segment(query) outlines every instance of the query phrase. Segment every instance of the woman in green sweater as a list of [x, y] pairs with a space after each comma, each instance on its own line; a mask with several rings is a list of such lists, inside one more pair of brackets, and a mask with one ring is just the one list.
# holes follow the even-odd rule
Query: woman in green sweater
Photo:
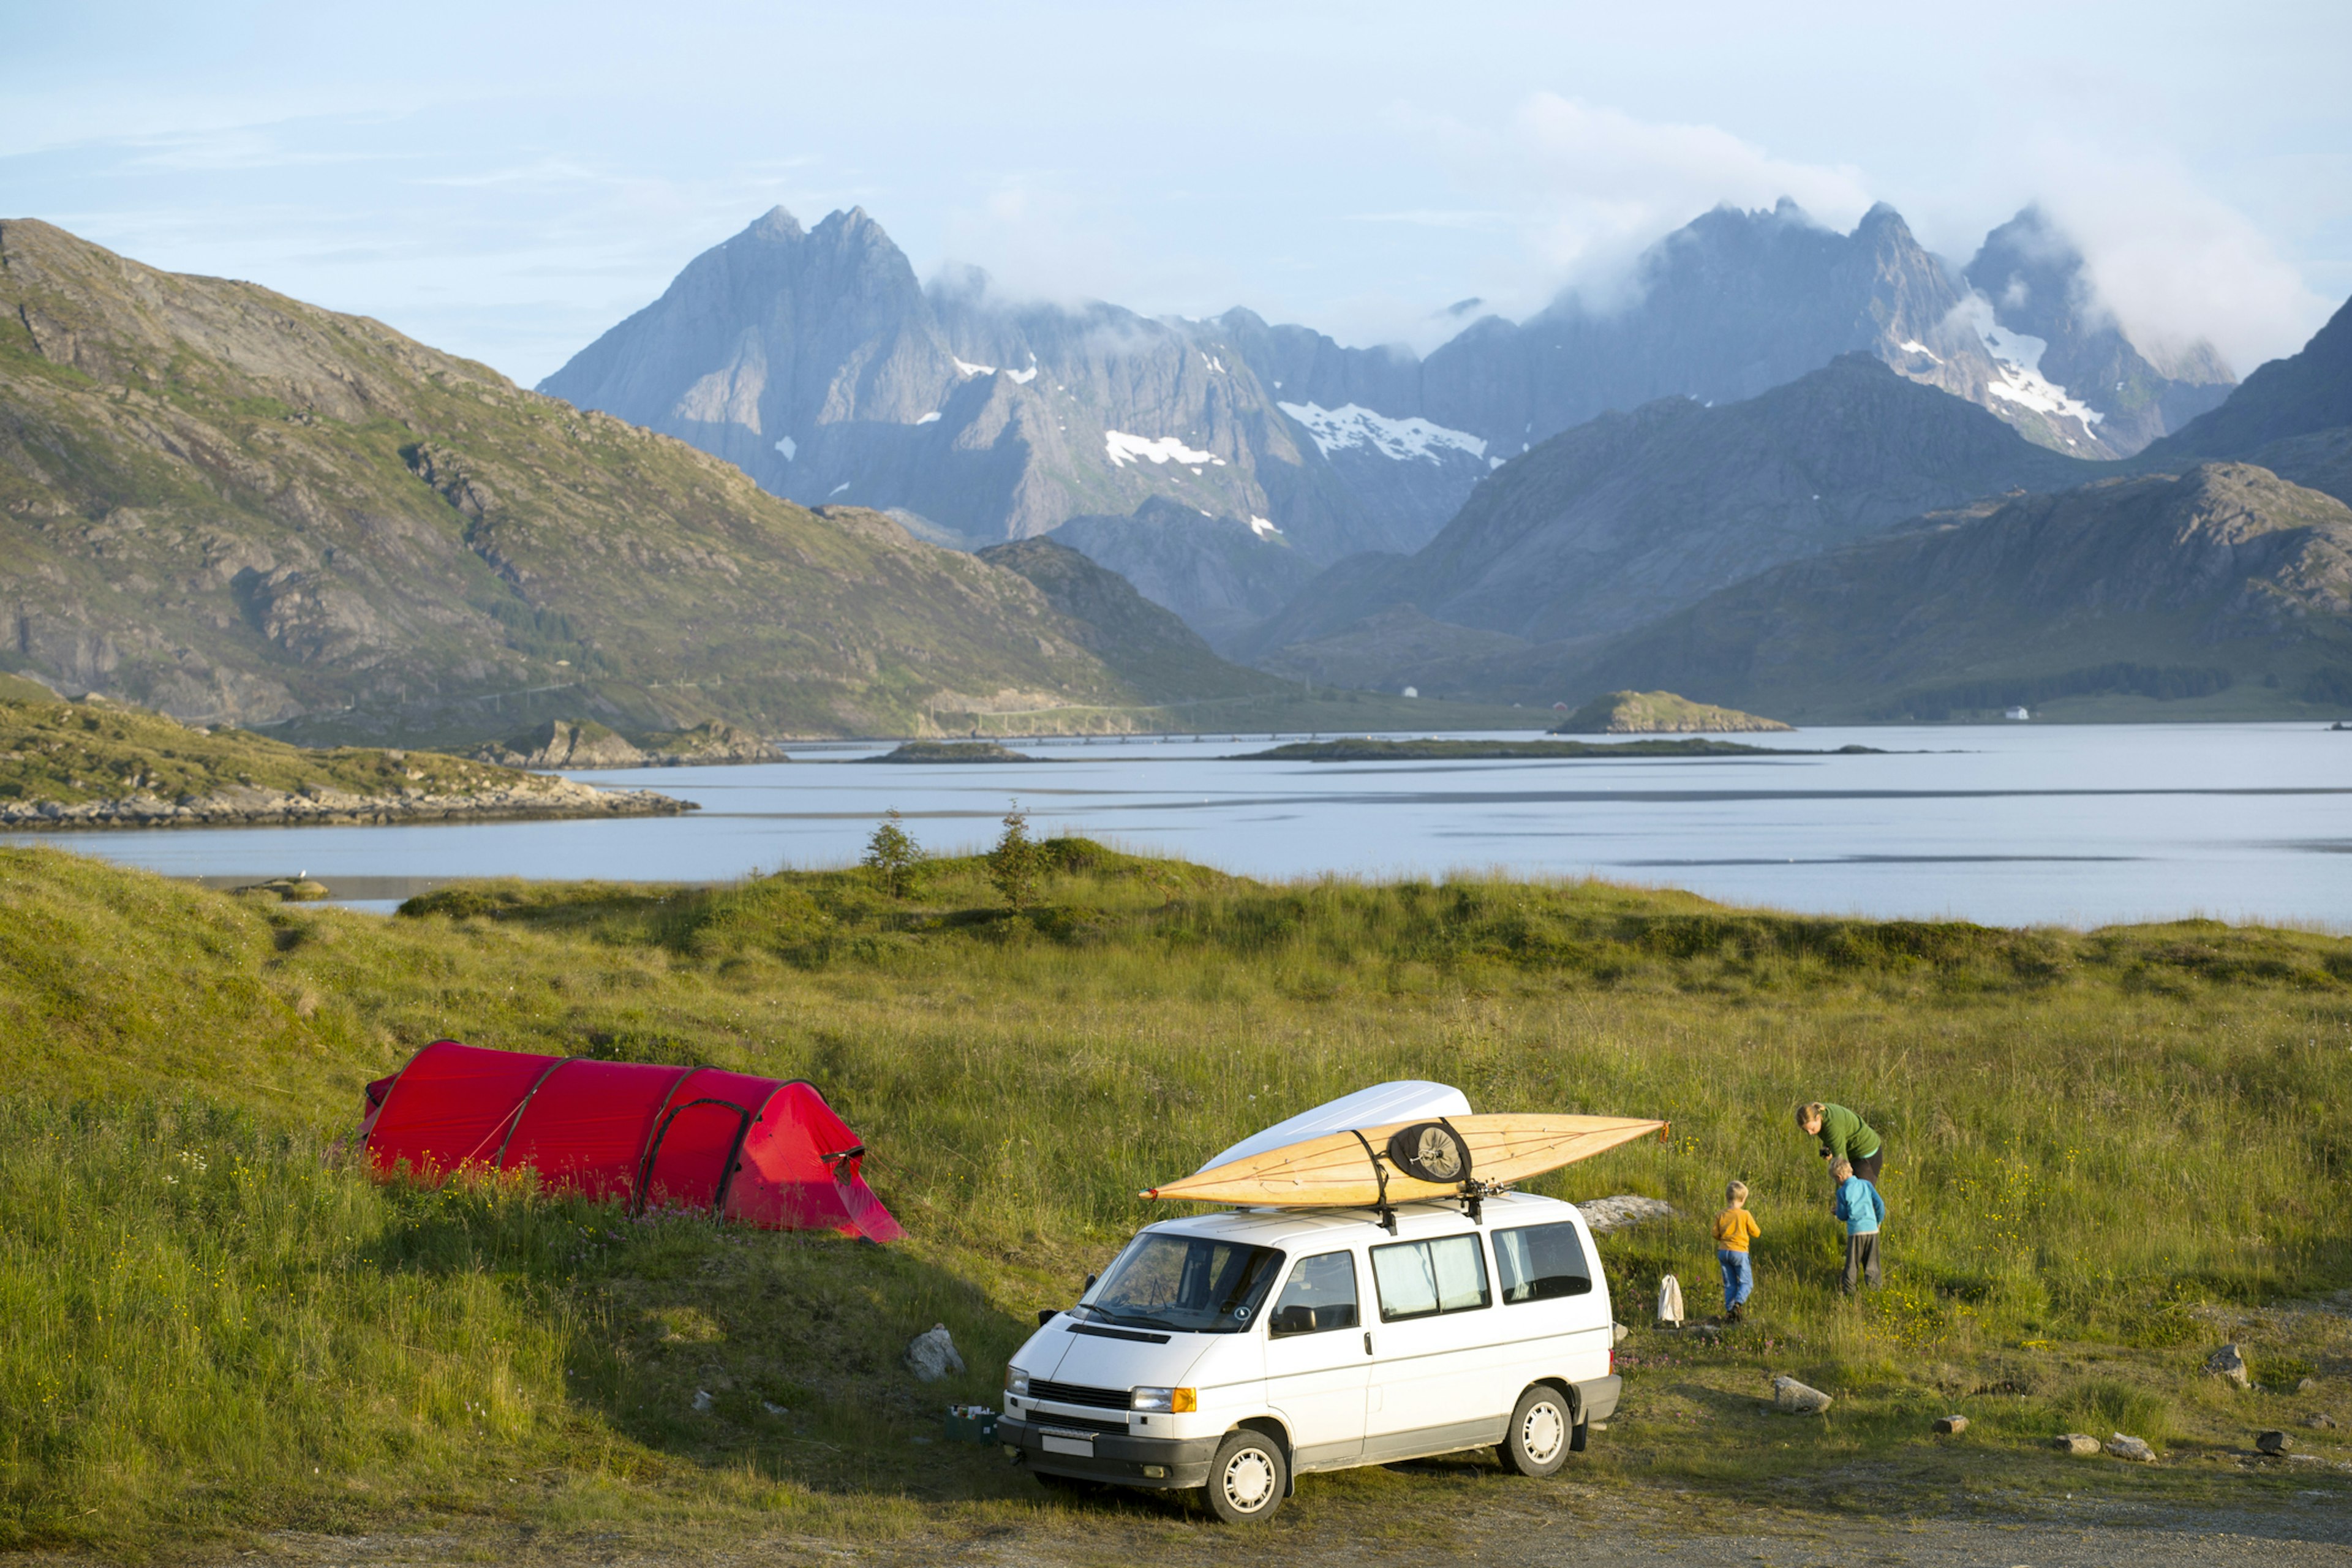
[[1882, 1139], [1856, 1112], [1839, 1105], [1811, 1102], [1799, 1106], [1795, 1114], [1801, 1131], [1819, 1139], [1822, 1157], [1834, 1166], [1841, 1159], [1850, 1163], [1855, 1175], [1875, 1184], [1883, 1164], [1884, 1152]]

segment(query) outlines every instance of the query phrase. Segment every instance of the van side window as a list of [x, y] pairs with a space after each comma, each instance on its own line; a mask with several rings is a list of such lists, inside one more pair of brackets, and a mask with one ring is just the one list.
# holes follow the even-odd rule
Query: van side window
[[1491, 1300], [1482, 1247], [1475, 1236], [1459, 1236], [1416, 1242], [1400, 1243], [1372, 1247], [1370, 1257], [1384, 1323], [1486, 1307]]
[[1276, 1302], [1269, 1329], [1269, 1337], [1278, 1338], [1358, 1326], [1357, 1285], [1351, 1252], [1342, 1250], [1300, 1259]]
[[1507, 1304], [1546, 1300], [1591, 1293], [1592, 1283], [1588, 1259], [1574, 1224], [1561, 1223], [1495, 1232], [1494, 1242], [1504, 1303]]

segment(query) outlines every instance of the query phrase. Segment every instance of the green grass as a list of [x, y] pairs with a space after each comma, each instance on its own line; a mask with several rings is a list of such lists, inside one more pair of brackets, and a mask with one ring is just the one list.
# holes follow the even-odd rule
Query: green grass
[[[1580, 1466], [1595, 1486], [1770, 1496], [1825, 1510], [1964, 1508], [2068, 1488], [2141, 1499], [2242, 1500], [2275, 1484], [2210, 1461], [2252, 1429], [2344, 1405], [2352, 1319], [2275, 1308], [2352, 1287], [2352, 942], [2322, 933], [2189, 923], [2087, 932], [1804, 918], [1591, 882], [1260, 883], [1055, 839], [1035, 910], [1007, 915], [974, 858], [935, 862], [918, 900], [895, 902], [857, 872], [786, 874], [717, 889], [485, 882], [430, 894], [396, 920], [236, 900], [52, 851], [0, 851], [0, 1061], [16, 1090], [0, 1119], [0, 1543], [126, 1554], [269, 1531], [506, 1528], [704, 1542], [1154, 1526], [1161, 1504], [1048, 1500], [985, 1449], [933, 1443], [939, 1405], [987, 1399], [1038, 1306], [1063, 1302], [1152, 1209], [1132, 1195], [1245, 1131], [1369, 1081], [1416, 1075], [1459, 1083], [1480, 1109], [1587, 1110], [1671, 1118], [1674, 1131], [1535, 1184], [1569, 1198], [1631, 1191], [1669, 1198], [1685, 1217], [1603, 1241], [1620, 1319], [1636, 1323], [1664, 1271], [1705, 1311], [1715, 1270], [1705, 1225], [1728, 1176], [1746, 1178], [1762, 1226], [1755, 1324], [1715, 1341], [1639, 1332], [1626, 1344], [1627, 1406]], [[324, 1153], [357, 1115], [360, 1086], [442, 1034], [499, 1047], [719, 1063], [816, 1080], [871, 1146], [867, 1175], [912, 1235], [901, 1247], [650, 1224], [506, 1184], [382, 1188]], [[1889, 1138], [1889, 1288], [1843, 1302], [1826, 1184], [1789, 1108], [1816, 1095], [1860, 1108]], [[1469, 1475], [1463, 1462], [1308, 1479], [1295, 1504], [1299, 1529], [1406, 1531]], [[2105, 1422], [2159, 1444], [2164, 1467], [2059, 1462], [2036, 1443]], [[2243, 1342], [2255, 1370], [2308, 1368], [2322, 1394], [2232, 1393], [2198, 1369], [2221, 1340]], [[908, 1337], [946, 1321], [971, 1363], [962, 1380], [922, 1389], [897, 1363]], [[1760, 1415], [1769, 1373], [1787, 1371], [1839, 1396], [1827, 1421]], [[1948, 1409], [1972, 1417], [1958, 1439], [1927, 1433]]]
[[158, 713], [105, 703], [12, 700], [0, 692], [0, 801], [77, 803], [150, 795], [163, 800], [200, 799], [247, 785], [290, 793], [317, 787], [367, 796], [397, 795], [405, 788], [436, 795], [460, 795], [528, 784], [530, 776], [512, 769], [428, 752], [349, 747], [313, 751], [234, 729], [213, 731], [190, 727]]

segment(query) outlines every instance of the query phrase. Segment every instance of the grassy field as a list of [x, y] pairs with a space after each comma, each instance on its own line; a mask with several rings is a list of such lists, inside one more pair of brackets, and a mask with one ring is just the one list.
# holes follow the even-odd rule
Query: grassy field
[[165, 800], [199, 799], [245, 785], [291, 793], [313, 787], [370, 797], [396, 796], [405, 788], [436, 795], [458, 795], [526, 784], [529, 776], [509, 768], [425, 752], [408, 752], [364, 748], [304, 749], [245, 731], [191, 728], [152, 711], [110, 704], [16, 700], [0, 691], [0, 800], [77, 803], [147, 795]]
[[[2341, 1460], [2352, 1372], [2352, 941], [2201, 922], [2089, 932], [1798, 918], [1593, 882], [1257, 883], [1061, 839], [1033, 909], [1009, 915], [973, 859], [937, 863], [918, 896], [896, 902], [859, 873], [792, 873], [714, 890], [485, 882], [434, 893], [393, 920], [235, 899], [46, 849], [0, 854], [0, 1544], [130, 1556], [231, 1550], [268, 1531], [530, 1530], [541, 1540], [733, 1550], [752, 1540], [846, 1542], [1179, 1526], [1172, 1503], [1049, 1498], [990, 1449], [938, 1442], [940, 1406], [993, 1395], [1037, 1306], [1064, 1303], [1149, 1212], [1132, 1194], [1246, 1131], [1368, 1081], [1417, 1075], [1459, 1083], [1480, 1110], [1586, 1110], [1671, 1118], [1673, 1141], [1632, 1146], [1538, 1184], [1572, 1199], [1628, 1191], [1669, 1198], [1685, 1217], [1604, 1240], [1620, 1319], [1637, 1324], [1663, 1271], [1706, 1310], [1715, 1270], [1705, 1223], [1727, 1176], [1748, 1180], [1762, 1228], [1755, 1322], [1719, 1338], [1639, 1331], [1625, 1344], [1626, 1406], [1578, 1470], [1604, 1492], [1772, 1502], [1825, 1514], [2020, 1506], [2063, 1491], [2198, 1506], [2349, 1489], [2331, 1466], [2251, 1470], [2229, 1456], [2264, 1426]], [[872, 1147], [866, 1174], [913, 1237], [891, 1249], [622, 1216], [503, 1182], [379, 1188], [329, 1147], [356, 1120], [361, 1086], [441, 1035], [500, 1047], [739, 1066], [816, 1080]], [[1789, 1108], [1814, 1096], [1858, 1107], [1889, 1137], [1889, 1287], [1853, 1304], [1837, 1298], [1827, 1186]], [[1308, 1478], [1265, 1549], [1349, 1533], [1405, 1540], [1489, 1482], [1491, 1458]], [[2122, 1428], [2158, 1444], [2162, 1465], [2060, 1460], [2036, 1443], [2054, 1432]], [[907, 1339], [946, 1322], [971, 1370], [923, 1388], [898, 1363]], [[1788, 1371], [1839, 1396], [1826, 1421], [1759, 1415], [1769, 1373]], [[2221, 1341], [2242, 1342], [2266, 1392], [2234, 1393], [2198, 1369]], [[1959, 1439], [1927, 1430], [1950, 1409], [1975, 1423]]]

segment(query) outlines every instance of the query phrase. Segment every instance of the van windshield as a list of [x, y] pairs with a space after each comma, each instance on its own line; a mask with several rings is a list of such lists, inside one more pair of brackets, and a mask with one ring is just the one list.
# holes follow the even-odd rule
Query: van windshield
[[1150, 1232], [1138, 1236], [1107, 1270], [1094, 1296], [1081, 1307], [1091, 1317], [1117, 1325], [1196, 1332], [1240, 1332], [1254, 1323], [1283, 1262], [1283, 1253], [1217, 1238]]

